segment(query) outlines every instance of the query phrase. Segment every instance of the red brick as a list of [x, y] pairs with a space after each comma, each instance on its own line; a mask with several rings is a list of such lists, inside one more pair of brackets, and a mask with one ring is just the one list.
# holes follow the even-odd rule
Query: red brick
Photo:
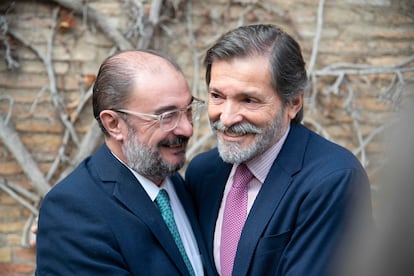
[[18, 263], [34, 263], [36, 258], [36, 252], [35, 248], [29, 248], [15, 247], [13, 250], [13, 260]]
[[1, 162], [0, 171], [0, 175], [5, 176], [19, 174], [23, 172], [23, 171], [18, 163], [14, 161], [3, 161]]
[[2, 222], [0, 225], [0, 233], [14, 233], [22, 230], [24, 226], [25, 222], [23, 221], [10, 222], [6, 221], [7, 222]]
[[18, 276], [20, 275], [34, 273], [35, 269], [35, 265], [33, 264], [13, 264], [5, 263], [1, 264], [0, 262], [0, 275], [3, 276]]
[[28, 75], [14, 74], [8, 73], [10, 74], [1, 74], [0, 76], [0, 80], [1, 86], [5, 87], [22, 88], [35, 88], [39, 89], [49, 84], [49, 82], [48, 78], [46, 74], [38, 74], [36, 75], [32, 74]]
[[16, 121], [15, 129], [19, 132], [25, 132], [36, 133], [40, 132], [55, 133], [62, 133], [64, 128], [62, 124], [57, 120], [50, 121], [45, 118], [34, 118], [30, 119], [24, 120], [23, 119]]

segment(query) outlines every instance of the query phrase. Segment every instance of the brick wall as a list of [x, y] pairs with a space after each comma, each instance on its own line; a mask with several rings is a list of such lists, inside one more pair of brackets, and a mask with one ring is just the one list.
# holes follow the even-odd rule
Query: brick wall
[[[45, 66], [38, 54], [46, 55], [52, 26], [56, 23], [60, 26], [53, 38], [52, 57], [57, 89], [63, 103], [61, 106], [73, 123], [75, 131], [81, 142], [93, 121], [89, 100], [81, 112], [76, 112], [102, 60], [114, 50], [114, 42], [89, 20], [65, 8], [60, 8], [55, 22], [53, 17], [57, 4], [40, 1], [6, 1], [0, 5], [0, 13], [8, 22], [9, 37], [0, 32], [1, 39], [7, 38], [12, 48], [12, 55], [20, 66], [10, 70], [5, 61], [0, 62], [0, 114], [3, 119], [11, 112], [8, 124], [15, 129], [24, 145], [50, 184], [55, 183], [64, 169], [71, 165], [67, 161], [75, 156], [80, 147], [71, 139], [64, 139], [65, 128], [48, 90], [50, 79]], [[214, 0], [210, 1], [167, 1], [162, 11], [167, 18], [156, 32], [150, 47], [160, 49], [175, 57], [182, 67], [195, 94], [205, 99], [204, 72], [201, 65], [204, 52], [221, 33], [240, 24], [260, 23], [272, 23], [280, 25], [299, 41], [309, 66], [318, 15], [318, 2], [313, 0], [259, 1], [242, 0], [238, 1]], [[316, 72], [333, 63], [354, 63], [377, 67], [387, 67], [402, 62], [414, 54], [414, 31], [413, 8], [410, 1], [369, 0], [325, 0], [323, 14], [323, 27], [318, 47], [319, 51], [313, 71]], [[381, 128], [392, 120], [399, 105], [394, 93], [384, 93], [395, 75], [386, 73], [374, 72], [370, 74], [346, 74], [347, 84], [342, 84], [338, 90], [328, 89], [336, 80], [335, 76], [318, 73], [316, 88], [307, 94], [306, 109], [307, 124], [331, 139], [354, 151], [366, 167], [374, 184], [378, 169], [383, 161], [384, 136]], [[34, 250], [21, 245], [23, 230], [31, 212], [5, 192], [0, 189], [0, 275], [32, 275], [34, 270]], [[105, 17], [108, 22], [127, 37], [132, 45], [138, 45], [139, 39], [134, 35], [133, 22], [129, 16], [134, 11], [127, 0], [108, 1], [88, 0], [89, 5]], [[31, 182], [10, 149], [0, 140], [0, 183], [21, 186], [36, 194]], [[413, 94], [413, 71], [401, 73], [406, 85], [401, 94], [403, 99]], [[193, 141], [197, 141], [208, 132], [208, 125], [205, 119], [199, 128]], [[52, 174], [48, 175], [58, 155], [62, 150], [67, 158], [60, 162]], [[202, 147], [195, 149], [195, 153], [213, 146], [215, 142], [210, 139]], [[142, 1], [145, 13], [149, 11], [151, 1]], [[30, 204], [35, 204], [36, 200], [23, 196]], [[3, 44], [0, 48], [1, 57], [6, 56]], [[27, 45], [17, 38], [16, 34], [22, 36]], [[360, 151], [361, 139], [367, 143]], [[69, 29], [61, 23], [69, 23]], [[402, 67], [410, 68], [412, 63]], [[176, 8], [171, 3], [179, 3]]]

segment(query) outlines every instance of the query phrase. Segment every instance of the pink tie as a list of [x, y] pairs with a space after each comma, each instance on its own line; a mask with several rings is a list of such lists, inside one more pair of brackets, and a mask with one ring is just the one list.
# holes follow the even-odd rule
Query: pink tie
[[247, 185], [253, 176], [252, 174], [245, 164], [240, 164], [235, 172], [233, 184], [228, 194], [225, 205], [222, 227], [220, 251], [221, 275], [228, 276], [232, 274], [234, 260], [239, 240], [247, 215]]

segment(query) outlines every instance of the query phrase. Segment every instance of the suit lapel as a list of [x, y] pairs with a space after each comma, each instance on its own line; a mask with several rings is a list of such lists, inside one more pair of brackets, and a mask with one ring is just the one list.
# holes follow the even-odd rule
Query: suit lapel
[[251, 209], [242, 232], [239, 244], [239, 249], [236, 254], [233, 275], [247, 275], [254, 253], [256, 247], [268, 223], [277, 209], [292, 180], [292, 175], [301, 169], [308, 137], [307, 133], [302, 126], [296, 126], [292, 125], [287, 139], [281, 151], [272, 166]]
[[207, 246], [208, 252], [213, 253], [214, 251], [214, 237], [216, 222], [219, 211], [221, 204], [225, 186], [225, 184], [231, 171], [232, 165], [227, 163], [223, 163], [217, 166], [217, 170], [211, 172], [211, 174], [205, 178], [212, 182], [210, 183], [205, 183], [205, 186], [208, 187], [208, 193], [205, 193], [205, 197], [202, 202], [210, 203], [203, 207], [204, 211], [199, 220], [203, 220], [202, 224], [207, 231], [205, 234], [207, 238]]
[[[234, 275], [247, 275], [250, 264], [253, 257], [254, 251], [265, 228], [278, 206], [280, 201], [288, 187], [291, 181], [291, 177], [280, 169], [277, 164], [273, 164], [272, 168], [263, 185], [251, 209], [242, 232], [238, 248], [235, 259], [234, 271]], [[278, 181], [275, 183], [275, 178]]]
[[118, 182], [114, 191], [114, 196], [120, 201], [133, 213], [150, 228], [154, 235], [159, 241], [161, 246], [164, 247], [166, 253], [177, 266], [183, 274], [187, 274], [188, 272], [184, 262], [175, 242], [162, 218], [160, 213], [154, 202], [150, 199], [145, 191], [136, 179], [134, 177], [135, 183], [131, 181], [134, 186], [138, 186], [139, 190], [135, 187], [131, 188], [132, 185], [126, 185], [122, 182]]
[[190, 196], [184, 185], [182, 178], [177, 174], [173, 176], [172, 175], [171, 180], [173, 184], [177, 195], [181, 203], [189, 221], [197, 241], [198, 241], [199, 247], [200, 250], [205, 248], [200, 246], [202, 240], [199, 226], [194, 207], [194, 205]]
[[187, 217], [189, 220], [191, 225], [194, 225], [194, 223], [198, 224], [195, 213], [194, 212], [194, 206], [188, 193], [186, 189], [185, 188], [183, 181], [177, 173], [176, 175], [172, 176], [171, 179], [175, 189], [175, 191], [186, 213]]
[[[160, 243], [160, 246], [164, 247], [166, 253], [180, 270], [184, 274], [188, 274], [188, 271], [173, 238], [164, 222], [158, 209], [153, 201], [149, 197], [141, 185], [132, 173], [120, 162], [116, 159], [105, 145], [99, 151], [94, 159], [98, 163], [106, 162], [103, 166], [97, 165], [98, 170], [98, 174], [105, 186], [111, 185], [114, 197], [140, 220], [146, 224]], [[108, 186], [104, 189], [108, 190]]]
[[206, 275], [213, 275], [211, 262], [209, 261], [208, 252], [205, 246], [205, 242], [204, 242], [199, 224], [192, 199], [185, 186], [181, 177], [177, 174], [170, 178], [174, 184], [175, 190], [178, 197], [183, 207], [190, 222], [195, 238], [196, 238], [199, 251], [200, 252], [203, 265]]

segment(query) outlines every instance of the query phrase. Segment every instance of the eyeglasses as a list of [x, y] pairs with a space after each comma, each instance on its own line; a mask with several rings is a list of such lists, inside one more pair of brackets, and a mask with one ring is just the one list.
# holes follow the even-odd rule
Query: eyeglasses
[[145, 117], [150, 118], [154, 120], [158, 120], [160, 122], [160, 126], [161, 130], [166, 131], [171, 131], [177, 127], [178, 123], [181, 119], [182, 114], [185, 113], [187, 119], [192, 123], [200, 119], [201, 114], [205, 106], [205, 102], [203, 100], [193, 97], [192, 102], [186, 107], [182, 109], [176, 109], [162, 113], [158, 115], [154, 114], [150, 114], [133, 111], [125, 109], [118, 109], [113, 111], [117, 112], [127, 114], [139, 117]]

